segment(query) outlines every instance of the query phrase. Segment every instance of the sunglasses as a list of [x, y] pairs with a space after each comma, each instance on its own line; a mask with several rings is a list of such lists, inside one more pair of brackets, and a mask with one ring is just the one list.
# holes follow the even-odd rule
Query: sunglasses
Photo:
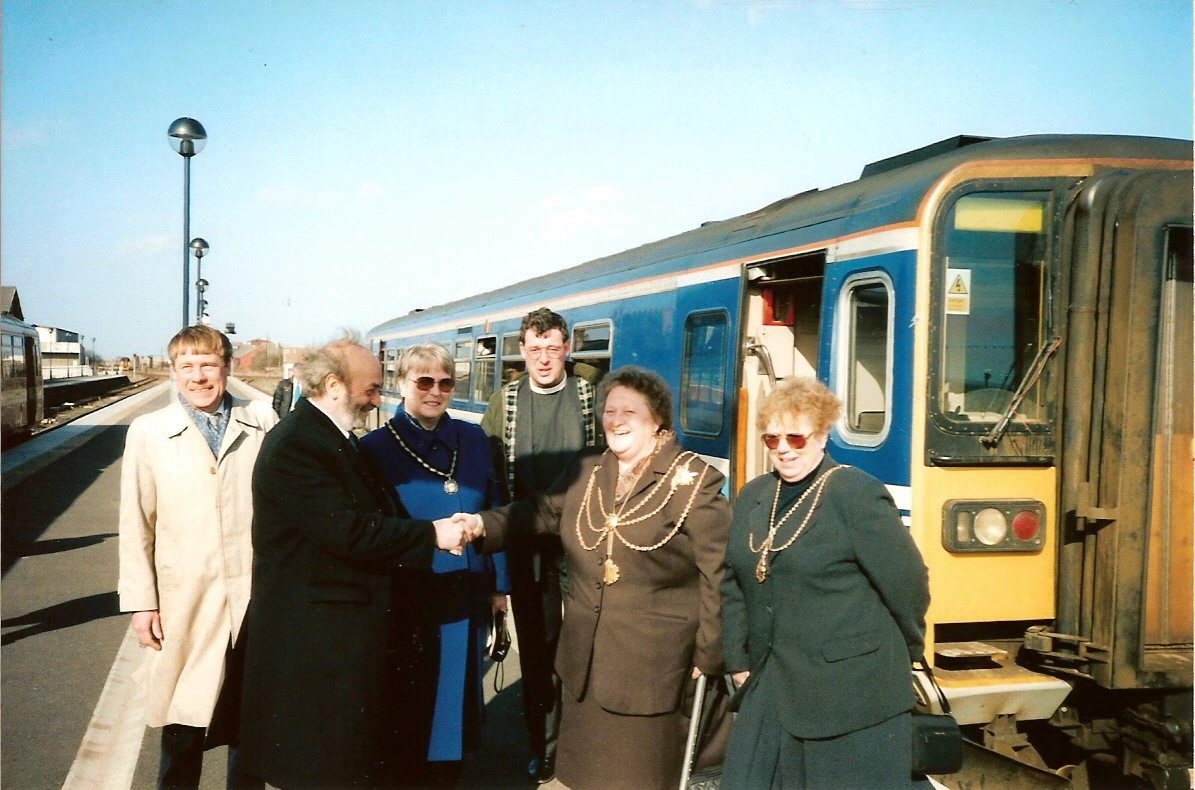
[[806, 447], [808, 437], [804, 434], [790, 433], [783, 435], [771, 433], [764, 433], [761, 438], [765, 445], [770, 450], [775, 450], [778, 448], [781, 438], [785, 438], [789, 447], [794, 450], [800, 450]]
[[454, 390], [456, 382], [454, 378], [444, 378], [437, 380], [428, 376], [421, 377], [410, 379], [419, 391], [426, 392], [430, 391], [434, 385], [438, 385], [439, 390], [443, 392], [450, 392]]

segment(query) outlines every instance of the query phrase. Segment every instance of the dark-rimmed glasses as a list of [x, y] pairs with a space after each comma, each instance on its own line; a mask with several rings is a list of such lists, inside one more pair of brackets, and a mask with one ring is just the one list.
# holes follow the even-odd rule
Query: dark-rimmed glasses
[[430, 391], [434, 385], [438, 385], [438, 389], [443, 392], [453, 392], [456, 382], [454, 378], [442, 378], [438, 380], [428, 376], [409, 379], [419, 391], [426, 392]]
[[[807, 445], [807, 435], [796, 433], [789, 433], [782, 435], [786, 440], [789, 447], [794, 450], [801, 450]], [[768, 433], [764, 433], [761, 438], [765, 445], [770, 450], [776, 450], [782, 437], [780, 434]]]

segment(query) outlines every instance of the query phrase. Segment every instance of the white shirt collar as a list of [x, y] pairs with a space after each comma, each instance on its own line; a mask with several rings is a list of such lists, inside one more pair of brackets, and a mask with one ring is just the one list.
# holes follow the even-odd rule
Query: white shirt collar
[[564, 388], [568, 378], [567, 374], [554, 386], [547, 388], [539, 388], [534, 382], [529, 380], [528, 383], [532, 392], [536, 394], [553, 394], [559, 392]]
[[320, 402], [312, 399], [308, 399], [310, 403], [314, 406], [330, 420], [337, 428], [346, 439], [349, 437], [349, 431], [342, 427], [334, 415], [323, 407]]

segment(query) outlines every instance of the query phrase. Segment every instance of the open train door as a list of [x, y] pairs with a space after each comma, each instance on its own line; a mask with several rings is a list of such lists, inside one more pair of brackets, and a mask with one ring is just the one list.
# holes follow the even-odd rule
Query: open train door
[[1085, 182], [1069, 216], [1070, 294], [1065, 342], [1066, 365], [1059, 490], [1061, 537], [1057, 621], [1048, 641], [1034, 646], [1043, 661], [1100, 687], [1132, 694], [1120, 716], [1122, 771], [1148, 778], [1155, 787], [1186, 787], [1191, 755], [1193, 455], [1192, 434], [1192, 179], [1190, 170], [1161, 173], [1106, 172]]
[[821, 325], [821, 302], [826, 257], [825, 250], [749, 266], [746, 270], [744, 337], [740, 391], [737, 401], [736, 450], [733, 486], [736, 491], [747, 481], [769, 470], [765, 448], [758, 438], [756, 424], [759, 402], [779, 380], [789, 376], [817, 376], [817, 354]]

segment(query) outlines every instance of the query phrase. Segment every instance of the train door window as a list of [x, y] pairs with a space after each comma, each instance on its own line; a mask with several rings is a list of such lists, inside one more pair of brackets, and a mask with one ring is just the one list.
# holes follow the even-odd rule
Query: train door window
[[685, 433], [713, 436], [721, 434], [724, 428], [724, 397], [728, 383], [729, 339], [729, 315], [723, 310], [690, 313], [685, 320], [680, 385], [680, 427]]
[[941, 358], [938, 387], [938, 408], [945, 419], [964, 427], [999, 421], [1022, 382], [1031, 385], [1017, 409], [1017, 422], [1038, 423], [1046, 419], [1038, 384], [1024, 381], [1045, 346], [1047, 317], [1046, 284], [1048, 193], [1016, 192], [973, 192], [962, 195], [949, 207], [943, 230], [944, 274], [939, 295], [942, 314]]
[[854, 444], [879, 444], [887, 434], [890, 422], [893, 345], [893, 288], [890, 279], [883, 273], [869, 272], [848, 277], [844, 283], [838, 309], [838, 334], [842, 351], [836, 373], [837, 386], [844, 401], [844, 414], [840, 423], [840, 433]]
[[502, 341], [501, 366], [502, 385], [520, 377], [523, 373], [526, 367], [519, 348], [521, 339], [518, 332], [503, 334]]
[[472, 400], [482, 403], [487, 403], [495, 388], [495, 372], [497, 357], [497, 338], [493, 336], [488, 336], [477, 339], [475, 346], [473, 385]]
[[573, 361], [594, 368], [592, 375], [582, 369], [582, 375], [594, 382], [610, 370], [612, 347], [612, 322], [604, 321], [576, 325], [573, 329], [570, 344], [570, 356]]
[[454, 377], [456, 382], [453, 399], [462, 400], [469, 398], [470, 388], [472, 357], [472, 343], [471, 338], [457, 339], [454, 344], [454, 352], [453, 352], [455, 371]]

